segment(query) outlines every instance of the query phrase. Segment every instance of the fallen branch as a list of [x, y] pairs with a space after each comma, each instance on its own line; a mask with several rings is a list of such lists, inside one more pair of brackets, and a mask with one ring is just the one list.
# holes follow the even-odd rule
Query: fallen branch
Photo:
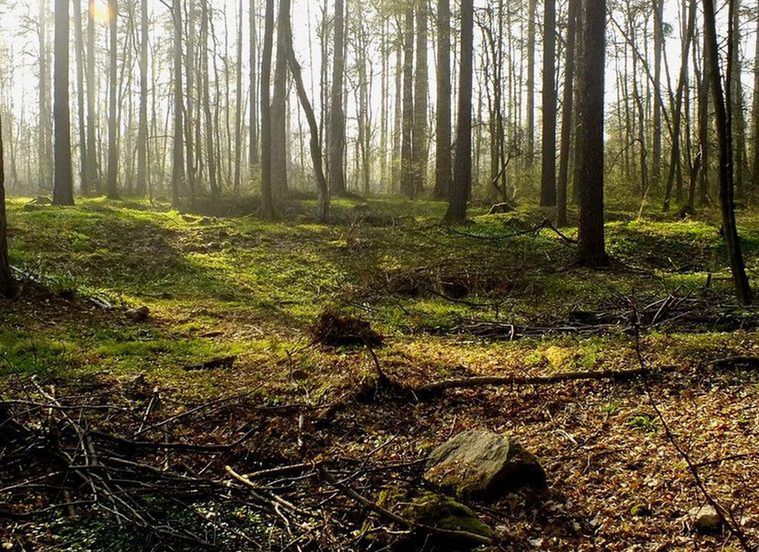
[[627, 381], [655, 373], [665, 373], [677, 371], [676, 367], [672, 366], [655, 369], [643, 368], [615, 371], [604, 370], [600, 371], [574, 372], [567, 372], [546, 376], [486, 376], [444, 380], [428, 384], [414, 389], [417, 394], [432, 394], [452, 389], [457, 389], [492, 386], [547, 385], [576, 381], [603, 381], [607, 380], [620, 381]]

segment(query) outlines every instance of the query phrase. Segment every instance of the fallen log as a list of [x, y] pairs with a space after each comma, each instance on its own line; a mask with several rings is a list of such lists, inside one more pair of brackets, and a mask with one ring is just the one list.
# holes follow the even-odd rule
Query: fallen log
[[[625, 370], [603, 370], [579, 372], [565, 372], [542, 376], [485, 376], [451, 379], [434, 382], [412, 389], [416, 395], [433, 395], [447, 390], [494, 386], [550, 385], [575, 381], [627, 381], [649, 375], [672, 373], [679, 369], [675, 366], [666, 366], [657, 368], [644, 367]], [[738, 367], [743, 367], [751, 369], [759, 369], [759, 357], [747, 356], [736, 356], [710, 361], [705, 365], [720, 370], [726, 370]]]

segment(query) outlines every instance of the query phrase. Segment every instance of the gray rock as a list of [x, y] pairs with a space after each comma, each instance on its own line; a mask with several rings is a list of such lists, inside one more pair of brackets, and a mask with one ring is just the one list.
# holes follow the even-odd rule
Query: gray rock
[[435, 449], [430, 455], [424, 477], [429, 482], [462, 496], [489, 498], [496, 498], [525, 487], [544, 489], [546, 485], [546, 475], [542, 467], [534, 456], [507, 436], [488, 431], [471, 430], [461, 433]]
[[697, 531], [705, 533], [717, 532], [721, 528], [722, 520], [715, 508], [707, 504], [707, 505], [692, 508], [689, 512], [690, 519], [693, 519], [693, 526]]
[[[493, 532], [490, 527], [479, 519], [474, 512], [462, 504], [447, 496], [432, 493], [428, 493], [412, 502], [408, 512], [409, 519], [419, 524], [446, 530], [467, 532], [477, 534], [489, 539], [493, 539]], [[446, 539], [447, 542], [439, 542], [441, 538], [432, 536], [431, 544], [439, 546], [441, 550], [451, 551], [456, 550], [470, 550], [478, 546], [476, 542], [466, 539], [461, 539], [455, 542], [451, 539]]]

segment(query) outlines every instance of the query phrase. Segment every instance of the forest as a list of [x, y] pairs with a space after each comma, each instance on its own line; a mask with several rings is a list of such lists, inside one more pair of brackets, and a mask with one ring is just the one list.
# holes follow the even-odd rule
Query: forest
[[744, 0], [0, 0], [0, 546], [7, 551], [576, 551], [759, 551], [759, 314], [754, 305], [759, 272], [759, 2]]

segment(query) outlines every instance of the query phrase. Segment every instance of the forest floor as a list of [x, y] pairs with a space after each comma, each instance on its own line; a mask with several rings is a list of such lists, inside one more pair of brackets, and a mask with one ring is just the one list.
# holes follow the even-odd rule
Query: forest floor
[[[759, 373], [754, 366], [712, 364], [727, 357], [759, 357], [759, 318], [755, 311], [736, 308], [715, 212], [682, 222], [653, 213], [639, 221], [632, 212], [611, 209], [607, 228], [612, 267], [602, 271], [585, 270], [574, 263], [573, 228], [558, 232], [542, 223], [546, 215], [534, 209], [493, 216], [475, 210], [471, 224], [453, 228], [438, 224], [445, 207], [441, 203], [382, 200], [335, 202], [335, 223], [321, 226], [308, 216], [312, 205], [304, 201], [284, 222], [265, 222], [254, 216], [219, 218], [175, 212], [142, 202], [82, 200], [76, 208], [53, 208], [14, 198], [9, 207], [12, 262], [26, 275], [22, 297], [0, 313], [0, 392], [3, 398], [25, 398], [31, 406], [22, 416], [40, 415], [43, 389], [66, 406], [82, 399], [116, 405], [134, 417], [127, 428], [102, 413], [86, 423], [117, 435], [211, 445], [245, 441], [204, 458], [171, 456], [171, 449], [151, 451], [138, 458], [162, 469], [212, 475], [216, 482], [228, 481], [227, 464], [240, 473], [324, 460], [362, 494], [396, 512], [424, 488], [421, 463], [430, 449], [459, 431], [478, 427], [511, 434], [539, 458], [548, 475], [549, 489], [542, 493], [521, 492], [497, 503], [468, 503], [495, 531], [499, 550], [741, 550], [738, 538], [726, 528], [709, 536], [694, 531], [691, 510], [706, 503], [687, 462], [694, 463], [708, 493], [731, 514], [737, 532], [759, 545]], [[227, 508], [216, 489], [164, 515], [180, 518], [187, 507], [202, 515], [207, 541], [226, 549], [284, 548], [344, 550], [384, 549], [402, 528], [360, 509], [314, 474], [274, 482], [289, 502], [311, 507], [306, 491], [338, 505], [307, 531], [279, 529], [261, 516]], [[145, 550], [157, 539], [74, 505], [30, 521], [21, 514], [56, 502], [38, 488], [7, 488], [19, 478], [18, 467], [2, 466], [4, 451], [0, 444], [0, 509], [20, 514], [0, 530], [0, 540], [15, 550]], [[540, 385], [485, 386], [420, 397], [412, 391], [433, 381], [478, 376], [534, 376], [561, 373], [639, 369], [642, 362], [656, 373], [642, 381], [578, 381]], [[324, 312], [359, 316], [383, 337], [384, 346], [331, 346], [315, 343], [313, 327]], [[740, 229], [753, 287], [759, 289], [759, 214], [739, 213]], [[150, 310], [145, 321], [128, 310], [144, 306]], [[376, 386], [378, 371], [397, 386]], [[70, 406], [80, 416], [96, 414]]]

